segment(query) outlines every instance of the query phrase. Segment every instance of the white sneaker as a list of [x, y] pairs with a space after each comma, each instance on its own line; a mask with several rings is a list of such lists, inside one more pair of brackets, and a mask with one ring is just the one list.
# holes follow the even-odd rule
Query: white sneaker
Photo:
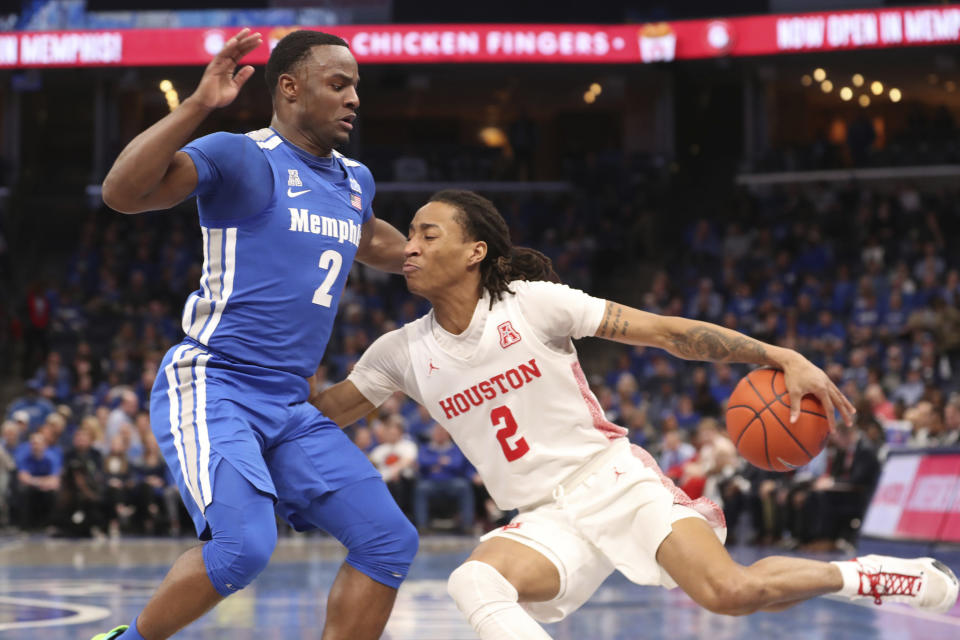
[[944, 613], [950, 610], [957, 601], [960, 588], [958, 581], [952, 570], [941, 562], [932, 558], [904, 559], [879, 555], [868, 555], [854, 560], [859, 566], [860, 583], [858, 596], [872, 597], [877, 605], [887, 602], [899, 602], [908, 604], [916, 608], [937, 613]]

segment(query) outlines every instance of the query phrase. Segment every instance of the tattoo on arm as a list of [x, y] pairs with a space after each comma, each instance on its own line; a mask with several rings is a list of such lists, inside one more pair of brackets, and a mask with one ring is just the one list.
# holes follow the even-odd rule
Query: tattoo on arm
[[733, 336], [709, 326], [696, 326], [682, 333], [676, 333], [671, 336], [675, 354], [686, 359], [694, 359], [718, 362], [739, 362], [763, 364], [769, 360], [763, 344], [751, 338], [744, 336]]
[[596, 335], [598, 337], [608, 337], [608, 330], [609, 320], [613, 303], [607, 300], [604, 315], [602, 319]]
[[629, 324], [623, 317], [623, 306], [607, 300], [605, 312], [596, 335], [597, 337], [608, 338], [616, 338], [618, 335], [622, 337], [626, 335], [626, 331]]

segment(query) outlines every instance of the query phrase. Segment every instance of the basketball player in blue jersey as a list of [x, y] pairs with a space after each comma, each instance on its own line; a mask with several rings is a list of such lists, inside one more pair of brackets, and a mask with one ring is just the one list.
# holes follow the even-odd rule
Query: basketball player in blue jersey
[[354, 259], [386, 271], [401, 271], [404, 235], [373, 216], [374, 181], [368, 169], [333, 150], [349, 140], [358, 105], [358, 66], [344, 40], [312, 30], [294, 32], [278, 42], [265, 68], [275, 110], [270, 127], [244, 135], [217, 133], [186, 143], [210, 111], [230, 104], [255, 70], [238, 62], [261, 43], [261, 35], [244, 30], [228, 41], [207, 68], [195, 92], [174, 111], [139, 135], [123, 150], [103, 183], [103, 201], [120, 212], [136, 213], [170, 207], [192, 196], [197, 196], [205, 259], [199, 289], [188, 297], [181, 321], [186, 338], [165, 355], [151, 397], [151, 425], [204, 545], [183, 553], [139, 616], [130, 624], [96, 636], [96, 640], [159, 640], [168, 637], [253, 580], [266, 565], [276, 543], [275, 511], [298, 530], [321, 528], [338, 538], [349, 551], [330, 591], [323, 640], [379, 638], [417, 547], [416, 532], [397, 507], [375, 469], [338, 427], [308, 403], [309, 382], [323, 355], [347, 276]]

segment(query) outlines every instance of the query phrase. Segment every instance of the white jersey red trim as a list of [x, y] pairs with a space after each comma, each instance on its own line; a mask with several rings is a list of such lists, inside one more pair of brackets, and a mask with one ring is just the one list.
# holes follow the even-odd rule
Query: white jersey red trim
[[[442, 348], [434, 336], [432, 313], [405, 326], [412, 367], [424, 406], [446, 428], [462, 451], [476, 468], [495, 502], [502, 510], [523, 507], [550, 496], [554, 488], [587, 460], [606, 448], [610, 441], [596, 426], [577, 380], [578, 362], [573, 344], [565, 355], [543, 345], [525, 319], [513, 295], [508, 294], [487, 313], [478, 346], [467, 358], [456, 357]], [[443, 375], [431, 374], [431, 362]], [[489, 304], [485, 298], [479, 304]]]
[[[495, 502], [501, 509], [525, 508], [551, 499], [554, 490], [627, 431], [607, 420], [582, 371], [570, 335], [544, 334], [544, 326], [567, 325], [563, 318], [572, 308], [591, 317], [574, 329], [580, 336], [594, 333], [602, 315], [603, 301], [564, 286], [541, 282], [511, 282], [515, 295], [507, 294], [490, 308], [486, 294], [479, 302], [470, 326], [459, 337], [440, 330], [432, 313], [378, 339], [361, 358], [348, 378], [367, 399], [378, 405], [392, 392], [399, 389], [425, 406], [433, 418], [442, 424], [479, 473]], [[723, 526], [722, 512], [709, 500], [693, 501], [662, 474], [649, 453], [635, 446], [634, 455], [655, 472], [678, 504], [689, 506], [702, 513], [713, 526]], [[533, 323], [523, 314], [535, 310], [550, 321]]]

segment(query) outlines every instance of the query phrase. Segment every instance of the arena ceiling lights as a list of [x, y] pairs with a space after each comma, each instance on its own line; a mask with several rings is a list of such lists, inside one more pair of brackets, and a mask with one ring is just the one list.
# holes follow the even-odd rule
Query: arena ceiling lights
[[[927, 6], [681, 21], [631, 25], [591, 25], [463, 24], [330, 26], [317, 27], [345, 37], [359, 62], [366, 64], [469, 63], [610, 63], [633, 64], [733, 56], [764, 56], [781, 54], [960, 43], [960, 8], [948, 5]], [[0, 68], [103, 66], [178, 66], [205, 65], [236, 29], [147, 29], [136, 30], [0, 33]], [[266, 36], [267, 44], [248, 55], [250, 64], [264, 64], [269, 54], [269, 47], [295, 28], [252, 27]]]

